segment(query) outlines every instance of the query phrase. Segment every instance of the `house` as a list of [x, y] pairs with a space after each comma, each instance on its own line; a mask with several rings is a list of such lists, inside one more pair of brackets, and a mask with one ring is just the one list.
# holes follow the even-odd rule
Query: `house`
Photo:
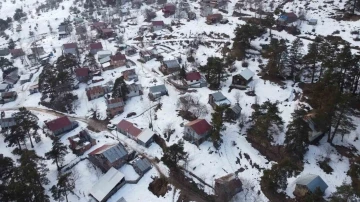
[[89, 154], [89, 161], [99, 168], [104, 172], [106, 172], [113, 167], [113, 168], [118, 169], [124, 165], [128, 159], [128, 152], [124, 146], [120, 143], [116, 144], [106, 144], [96, 149], [90, 153]]
[[137, 84], [133, 83], [134, 84], [127, 85], [128, 93], [126, 96], [128, 97], [126, 98], [129, 98], [137, 96], [143, 95], [143, 92], [141, 84]]
[[[102, 50], [97, 52], [98, 60], [100, 60], [104, 58], [109, 57], [112, 55], [112, 52], [107, 50]], [[109, 60], [110, 62], [110, 59]]]
[[86, 89], [86, 93], [89, 101], [95, 99], [96, 99], [105, 95], [105, 94], [110, 92], [110, 88], [109, 87], [97, 86], [93, 86], [95, 87], [90, 87]]
[[66, 44], [63, 44], [62, 49], [63, 49], [63, 53], [64, 55], [67, 54], [71, 54], [75, 56], [78, 56], [78, 48], [77, 43], [70, 43]]
[[317, 25], [318, 20], [316, 19], [310, 19], [308, 22], [309, 25]]
[[48, 130], [47, 133], [49, 135], [52, 137], [59, 137], [63, 134], [72, 130], [77, 127], [78, 127], [78, 123], [75, 121], [70, 121], [68, 117], [66, 116], [62, 116], [64, 117], [57, 118], [53, 120], [49, 121], [45, 121], [45, 124]]
[[293, 194], [298, 197], [302, 197], [309, 193], [309, 192], [314, 193], [318, 189], [320, 189], [321, 192], [324, 193], [328, 186], [323, 180], [320, 176], [312, 174], [308, 174], [300, 177], [296, 180], [296, 186], [294, 191]]
[[31, 50], [33, 54], [37, 57], [38, 57], [45, 54], [46, 53], [43, 47], [32, 47]]
[[289, 13], [285, 13], [281, 14], [279, 18], [277, 19], [277, 23], [280, 25], [285, 25], [296, 22], [298, 19], [297, 15], [295, 13], [291, 12]]
[[162, 21], [152, 21], [152, 31], [157, 31], [162, 30], [165, 26], [164, 22]]
[[4, 92], [0, 93], [0, 104], [3, 104], [11, 102], [16, 100], [17, 96], [17, 93], [15, 91], [12, 91], [8, 92]]
[[103, 38], [109, 38], [114, 36], [114, 30], [110, 28], [104, 28], [106, 29], [101, 29], [100, 32], [100, 36]]
[[209, 15], [213, 14], [213, 8], [209, 6], [202, 6], [200, 9], [200, 16], [205, 17], [209, 16]]
[[14, 49], [10, 50], [10, 53], [13, 58], [15, 58], [20, 57], [25, 55], [24, 51], [20, 48], [21, 49]]
[[165, 86], [166, 85], [156, 85], [158, 86], [154, 86], [150, 87], [149, 92], [149, 96], [151, 99], [155, 99], [159, 98], [164, 95], [168, 95], [168, 92]]
[[60, 24], [58, 28], [59, 39], [60, 38], [64, 38], [70, 35], [71, 29], [70, 27], [69, 29], [69, 25], [65, 24]]
[[304, 121], [307, 122], [308, 125], [310, 129], [308, 136], [308, 139], [311, 144], [315, 144], [316, 143], [324, 136], [326, 131], [321, 131], [317, 126], [317, 125], [314, 120], [315, 116], [315, 114], [313, 113], [309, 113], [303, 117]]
[[79, 82], [87, 82], [90, 78], [90, 69], [88, 68], [77, 68], [76, 70], [75, 68], [75, 73], [76, 77]]
[[217, 92], [215, 93], [209, 94], [209, 97], [208, 102], [214, 109], [219, 106], [230, 106], [231, 103], [230, 102], [221, 92]]
[[21, 74], [19, 81], [20, 79], [20, 84], [24, 84], [25, 83], [30, 82], [33, 76], [33, 73], [28, 74], [22, 75]]
[[137, 49], [133, 46], [127, 46], [125, 50], [125, 55], [127, 56], [131, 56], [136, 54], [137, 53]]
[[104, 22], [95, 22], [91, 25], [91, 29], [94, 30], [94, 29], [99, 30], [107, 28], [107, 24]]
[[186, 73], [185, 78], [185, 80], [188, 86], [191, 87], [206, 87], [207, 85], [207, 84], [206, 80], [202, 77], [200, 73], [198, 72], [192, 71], [194, 72], [190, 72]]
[[227, 118], [232, 120], [236, 120], [240, 117], [242, 108], [240, 107], [239, 103], [237, 103], [233, 106], [228, 108], [225, 112], [225, 117], [227, 117]]
[[137, 128], [134, 124], [126, 120], [121, 120], [117, 125], [117, 131], [124, 135], [125, 135], [130, 138], [136, 140], [140, 133], [142, 132], [141, 129]]
[[151, 130], [150, 129], [146, 129], [142, 131], [137, 137], [137, 143], [145, 147], [149, 147], [154, 140], [155, 133]]
[[156, 58], [157, 54], [155, 50], [141, 50], [139, 54], [141, 59], [146, 62], [152, 60], [150, 59]]
[[171, 15], [175, 14], [176, 8], [175, 4], [168, 3], [166, 4], [165, 4], [162, 10], [162, 13], [163, 11], [165, 17], [167, 17]]
[[8, 92], [11, 86], [9, 84], [3, 83], [1, 84], [0, 85], [0, 93], [4, 92]]
[[217, 179], [215, 179], [215, 184], [214, 189], [216, 197], [216, 201], [230, 201], [233, 197], [235, 195], [241, 191], [242, 191], [242, 183], [238, 177], [233, 173], [231, 173], [229, 174]]
[[10, 117], [6, 118], [1, 118], [0, 121], [0, 126], [2, 130], [6, 130], [14, 126], [16, 126], [16, 122], [14, 117]]
[[30, 86], [29, 89], [30, 94], [33, 94], [39, 92], [39, 85], [37, 84]]
[[134, 80], [135, 82], [138, 81], [138, 77], [135, 71], [135, 69], [129, 69], [131, 70], [126, 70], [122, 72], [122, 76], [124, 77], [124, 80], [129, 81], [130, 81]]
[[180, 65], [177, 60], [164, 60], [166, 61], [162, 61], [162, 66], [161, 64], [160, 70], [165, 74], [170, 74], [180, 71], [181, 68]]
[[89, 46], [90, 52], [93, 56], [94, 55], [98, 52], [103, 50], [103, 47], [101, 42], [96, 42], [98, 43], [91, 43]]
[[19, 79], [20, 78], [18, 74], [18, 70], [15, 70], [6, 75], [4, 79], [4, 83], [6, 83], [10, 85], [12, 85], [16, 84]]
[[105, 67], [104, 68], [103, 64], [108, 63], [110, 67], [110, 63], [111, 59], [110, 56], [108, 56], [100, 59], [99, 60], [100, 65], [101, 64], [104, 69]]
[[206, 17], [206, 23], [211, 25], [212, 24], [216, 24], [220, 22], [223, 18], [222, 14], [218, 13], [214, 14], [211, 14]]
[[114, 67], [112, 68], [122, 67], [120, 66], [125, 66], [126, 64], [126, 56], [120, 53], [115, 54], [117, 55], [111, 56], [110, 57], [110, 64]]
[[245, 87], [251, 82], [253, 77], [256, 74], [250, 70], [246, 68], [247, 69], [242, 70], [239, 74], [233, 76], [232, 81], [232, 86], [241, 87]]
[[70, 143], [69, 148], [77, 155], [82, 155], [93, 146], [96, 145], [96, 140], [91, 137], [87, 131], [88, 130], [84, 130], [82, 131], [81, 131], [77, 134], [68, 138], [68, 139]]
[[105, 202], [114, 194], [126, 183], [125, 180], [125, 175], [121, 173], [121, 172], [114, 168], [110, 168], [106, 173], [106, 174], [101, 177], [98, 181], [91, 189], [89, 194], [93, 197], [99, 202]]
[[136, 159], [134, 163], [132, 165], [134, 169], [139, 176], [142, 176], [152, 168], [152, 166], [148, 159], [144, 158], [138, 158], [140, 159]]
[[114, 98], [112, 99], [106, 100], [107, 110], [106, 110], [108, 118], [109, 117], [113, 117], [118, 114], [123, 113], [125, 104], [122, 98]]
[[6, 56], [10, 54], [10, 50], [7, 48], [0, 48], [0, 56], [3, 57], [1, 56]]
[[201, 144], [210, 134], [211, 128], [212, 128], [210, 124], [204, 119], [197, 119], [195, 120], [190, 122], [184, 125], [184, 139], [188, 140], [193, 143], [197, 144]]

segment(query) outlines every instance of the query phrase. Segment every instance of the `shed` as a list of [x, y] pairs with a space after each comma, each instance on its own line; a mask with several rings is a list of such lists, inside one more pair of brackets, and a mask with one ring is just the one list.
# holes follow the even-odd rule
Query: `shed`
[[165, 85], [156, 85], [158, 86], [154, 86], [150, 87], [149, 91], [149, 95], [152, 99], [156, 99], [164, 95], [167, 95], [168, 93], [167, 89], [166, 89]]
[[246, 86], [251, 82], [253, 77], [256, 74], [250, 70], [246, 68], [247, 69], [242, 70], [239, 74], [233, 76], [232, 85], [239, 86]]
[[10, 52], [8, 48], [0, 48], [0, 56], [5, 56], [9, 54], [10, 54]]
[[145, 158], [140, 158], [134, 161], [133, 166], [136, 172], [141, 176], [142, 176], [151, 169], [151, 163]]
[[215, 92], [217, 93], [213, 93], [209, 95], [209, 99], [208, 102], [214, 109], [217, 105], [218, 106], [230, 105], [232, 103], [220, 92]]
[[139, 144], [145, 147], [149, 147], [154, 140], [154, 136], [155, 134], [152, 130], [148, 129], [146, 129], [142, 131], [137, 138], [137, 140], [138, 144]]
[[310, 19], [308, 22], [309, 25], [317, 25], [318, 20], [316, 19]]
[[319, 188], [321, 192], [323, 192], [324, 193], [328, 186], [323, 180], [320, 176], [312, 174], [307, 174], [300, 177], [296, 180], [296, 187], [294, 193], [295, 196], [301, 196], [299, 197], [306, 195], [309, 191], [312, 193], [313, 193]]

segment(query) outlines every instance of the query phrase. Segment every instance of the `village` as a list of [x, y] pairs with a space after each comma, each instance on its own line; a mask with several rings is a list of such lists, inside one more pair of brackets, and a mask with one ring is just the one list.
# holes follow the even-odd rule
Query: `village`
[[[348, 33], [360, 28], [356, 21], [333, 21], [325, 14], [314, 9], [304, 10], [311, 3], [298, 2], [301, 8], [294, 7], [294, 1], [254, 3], [255, 8], [247, 1], [204, 0], [194, 1], [136, 0], [60, 1], [53, 4], [59, 9], [48, 9], [52, 1], [31, 1], [19, 3], [25, 16], [11, 23], [11, 28], [2, 32], [0, 40], [1, 74], [0, 91], [1, 117], [0, 160], [9, 157], [16, 161], [20, 158], [11, 151], [16, 148], [34, 150], [38, 155], [45, 156], [57, 141], [66, 146], [67, 152], [60, 166], [47, 159], [49, 185], [44, 187], [48, 191], [60, 176], [67, 173], [76, 174], [73, 193], [66, 194], [66, 201], [130, 202], [139, 201], [293, 201], [300, 198], [314, 195], [320, 191], [322, 200], [330, 199], [342, 184], [350, 184], [355, 179], [347, 174], [355, 157], [351, 155], [346, 156], [326, 141], [327, 133], [317, 122], [316, 113], [310, 110], [300, 116], [308, 128], [305, 141], [308, 145], [302, 161], [302, 170], [291, 176], [286, 176], [283, 191], [278, 194], [270, 194], [264, 187], [263, 179], [264, 173], [280, 163], [283, 156], [273, 151], [282, 151], [287, 133], [279, 129], [268, 129], [277, 132], [269, 143], [256, 142], [258, 137], [248, 135], [256, 115], [270, 113], [262, 109], [275, 102], [277, 109], [270, 112], [281, 117], [276, 127], [289, 127], [296, 111], [302, 107], [311, 109], [300, 83], [290, 80], [267, 79], [263, 73], [265, 65], [272, 60], [264, 57], [275, 43], [284, 41], [290, 46], [292, 41], [299, 39], [307, 46], [313, 42], [315, 37], [330, 35], [342, 28], [342, 40], [349, 42], [352, 48], [360, 46], [357, 36]], [[7, 142], [13, 131], [22, 123], [17, 115], [24, 108], [35, 115], [37, 123], [34, 140], [26, 138], [14, 143]], [[244, 51], [245, 59], [239, 60], [230, 57], [235, 46], [239, 27], [260, 22], [259, 34], [252, 30], [249, 50]], [[333, 141], [340, 146], [351, 148], [356, 154], [360, 146], [354, 139], [358, 138], [358, 129], [356, 124], [354, 131]], [[19, 12], [13, 2], [2, 2], [0, 18], [6, 19], [3, 9]], [[168, 153], [177, 158], [175, 163], [166, 158]], [[266, 7], [275, 7], [282, 10], [276, 14]], [[329, 173], [323, 169], [323, 162], [334, 171]], [[172, 148], [180, 148], [186, 155], [181, 156]], [[303, 83], [309, 82], [309, 78], [298, 79]], [[315, 7], [321, 3], [313, 2], [310, 6]], [[263, 25], [262, 19], [272, 25]], [[251, 9], [242, 9], [250, 4]]]

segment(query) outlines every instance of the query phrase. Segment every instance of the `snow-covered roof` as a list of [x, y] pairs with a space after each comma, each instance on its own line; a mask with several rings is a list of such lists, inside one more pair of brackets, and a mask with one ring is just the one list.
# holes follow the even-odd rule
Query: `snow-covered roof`
[[121, 182], [121, 180], [125, 178], [124, 174], [112, 167], [111, 167], [106, 174], [101, 177], [98, 181], [92, 188], [90, 191], [90, 193], [93, 197], [99, 201], [103, 201], [103, 200], [106, 196], [117, 184]]
[[240, 114], [242, 109], [239, 104], [235, 104], [232, 108], [231, 106], [231, 110], [235, 113], [238, 114]]
[[220, 101], [228, 99], [220, 92], [216, 92], [216, 93], [211, 94], [213, 98], [215, 101]]
[[0, 90], [6, 90], [9, 86], [9, 84], [3, 83], [4, 84], [0, 84]]
[[21, 75], [20, 79], [21, 81], [26, 80], [30, 80], [32, 76], [32, 74], [24, 74], [26, 75]]
[[180, 68], [180, 66], [177, 60], [167, 60], [162, 62], [166, 65], [166, 67], [170, 69], [175, 68]]
[[149, 129], [146, 129], [142, 131], [137, 138], [140, 141], [144, 143], [146, 143], [154, 136], [154, 132]]
[[151, 168], [151, 163], [145, 158], [141, 159], [136, 160], [136, 161], [133, 165], [143, 172], [145, 172]]
[[240, 76], [241, 76], [246, 80], [248, 81], [250, 79], [256, 74], [250, 70], [246, 68], [247, 69], [245, 69], [240, 72]]
[[165, 86], [166, 85], [156, 85], [158, 86], [154, 86], [150, 87], [150, 92], [153, 94], [160, 93], [168, 91], [167, 90]]
[[322, 179], [320, 176], [312, 174], [308, 174], [300, 177], [296, 180], [296, 184], [301, 185], [302, 185], [306, 186], [309, 190], [309, 191], [313, 192], [318, 188], [320, 188], [321, 191], [324, 192], [328, 186]]
[[107, 56], [99, 59], [99, 63], [102, 64], [109, 62], [111, 60], [110, 57], [111, 56]]
[[102, 64], [102, 67], [106, 68], [104, 67], [109, 67], [111, 65], [110, 62], [106, 62]]

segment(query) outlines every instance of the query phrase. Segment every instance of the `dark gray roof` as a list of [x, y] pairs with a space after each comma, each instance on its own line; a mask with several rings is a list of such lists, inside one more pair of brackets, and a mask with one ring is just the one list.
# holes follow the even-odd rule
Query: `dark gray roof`
[[8, 48], [0, 48], [0, 56], [5, 56], [9, 54], [10, 54], [10, 52]]
[[128, 153], [124, 146], [120, 143], [110, 148], [103, 152], [103, 155], [108, 159], [110, 163], [112, 163], [121, 158], [127, 155]]
[[115, 202], [128, 202], [122, 197]]
[[9, 84], [5, 83], [1, 83], [3, 84], [0, 84], [0, 90], [3, 91], [9, 88]]
[[251, 79], [255, 74], [255, 73], [248, 69], [245, 69], [239, 73], [240, 75], [241, 76], [247, 81]]
[[9, 118], [4, 118], [0, 119], [0, 126], [3, 128], [11, 127], [16, 125], [15, 119], [12, 117], [7, 117]]
[[144, 159], [138, 159], [134, 164], [134, 166], [138, 168], [141, 172], [145, 172], [151, 168], [151, 164], [147, 159], [143, 158]]
[[296, 184], [301, 185], [302, 185], [306, 186], [309, 190], [309, 191], [313, 192], [319, 187], [322, 192], [326, 192], [325, 191], [328, 186], [322, 179], [320, 176], [312, 174], [308, 174], [300, 177], [296, 180]]
[[221, 101], [227, 99], [221, 92], [217, 92], [210, 95], [214, 96], [213, 97], [215, 101]]
[[242, 109], [239, 104], [235, 104], [232, 108], [231, 106], [231, 110], [235, 113], [238, 114], [240, 114]]
[[156, 85], [158, 86], [154, 86], [150, 87], [150, 92], [153, 93], [157, 93], [166, 92], [167, 90], [165, 86], [166, 85]]
[[166, 60], [168, 61], [163, 61], [164, 63], [167, 67], [168, 68], [170, 69], [175, 68], [180, 68], [180, 65], [177, 60]]

